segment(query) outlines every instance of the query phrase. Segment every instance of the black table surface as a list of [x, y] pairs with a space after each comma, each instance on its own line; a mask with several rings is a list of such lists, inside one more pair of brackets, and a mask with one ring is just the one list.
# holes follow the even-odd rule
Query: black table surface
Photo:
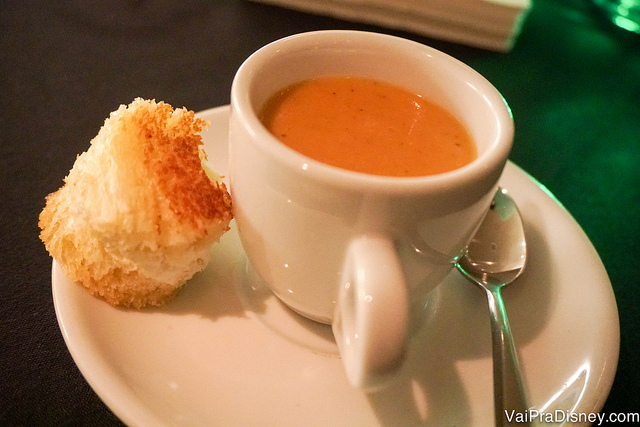
[[257, 48], [283, 36], [316, 29], [359, 29], [390, 33], [425, 43], [459, 58], [487, 77], [503, 94], [513, 110], [516, 126], [515, 146], [510, 158], [546, 186], [564, 205], [582, 227], [600, 255], [610, 277], [618, 305], [621, 330], [620, 359], [613, 387], [602, 411], [608, 413], [638, 413], [640, 409], [640, 287], [640, 66], [640, 36], [631, 36], [608, 25], [586, 0], [536, 0], [513, 51], [498, 53], [370, 26], [244, 1], [111, 0], [51, 2], [23, 0], [3, 0], [0, 9], [0, 425], [116, 425], [121, 424], [87, 384], [71, 358], [57, 324], [51, 293], [51, 260], [38, 237], [37, 219], [47, 194], [59, 188], [78, 154], [84, 151], [110, 112], [138, 97], [153, 98], [197, 111], [228, 103], [231, 81], [241, 62]]

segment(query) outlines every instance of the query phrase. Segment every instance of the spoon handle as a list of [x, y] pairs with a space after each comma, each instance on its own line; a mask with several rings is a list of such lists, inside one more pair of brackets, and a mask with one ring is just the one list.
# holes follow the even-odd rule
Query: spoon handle
[[[490, 310], [493, 353], [494, 401], [496, 426], [515, 425], [517, 415], [523, 416], [528, 408], [526, 403], [517, 355], [511, 334], [504, 304], [500, 292], [500, 286], [496, 286], [486, 290]], [[517, 425], [523, 426], [522, 422]]]

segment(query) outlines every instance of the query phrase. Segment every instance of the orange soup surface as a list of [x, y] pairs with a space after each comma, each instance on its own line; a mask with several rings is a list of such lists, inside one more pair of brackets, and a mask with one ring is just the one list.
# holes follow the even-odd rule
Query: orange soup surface
[[269, 99], [260, 113], [260, 120], [274, 136], [293, 149], [313, 159], [338, 167], [368, 174], [392, 176], [420, 176], [436, 174], [456, 169], [469, 163], [478, 157], [476, 146], [465, 126], [453, 115], [441, 107], [419, 95], [393, 85], [366, 78], [346, 76], [320, 78], [301, 82], [286, 88]]

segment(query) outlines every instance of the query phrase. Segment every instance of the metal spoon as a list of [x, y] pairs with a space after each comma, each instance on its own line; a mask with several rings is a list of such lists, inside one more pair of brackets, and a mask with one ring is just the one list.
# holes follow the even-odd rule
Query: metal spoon
[[490, 311], [493, 350], [494, 402], [496, 426], [505, 426], [510, 418], [514, 422], [517, 414], [524, 414], [527, 408], [519, 366], [501, 293], [501, 288], [513, 282], [522, 272], [525, 266], [526, 254], [526, 245], [523, 226], [520, 214], [514, 201], [503, 189], [499, 189], [494, 197], [491, 207], [479, 228], [469, 244], [464, 255], [458, 260], [456, 267], [470, 281], [485, 290]]

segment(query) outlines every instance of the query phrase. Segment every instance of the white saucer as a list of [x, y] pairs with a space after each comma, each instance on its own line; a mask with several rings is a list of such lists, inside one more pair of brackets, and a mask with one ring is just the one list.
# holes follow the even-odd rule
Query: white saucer
[[[116, 415], [131, 426], [181, 425], [250, 426], [395, 426], [432, 425], [486, 426], [493, 424], [492, 370], [489, 321], [483, 293], [453, 272], [434, 294], [435, 312], [410, 350], [404, 374], [391, 388], [369, 396], [348, 386], [329, 328], [304, 320], [288, 311], [244, 268], [246, 261], [234, 227], [213, 247], [214, 257], [207, 269], [193, 278], [167, 308], [141, 311], [117, 309], [88, 294], [81, 286], [70, 282], [54, 261], [52, 274], [53, 294], [59, 324], [73, 358], [90, 385]], [[525, 220], [530, 260], [522, 279], [504, 291], [505, 302], [522, 364], [531, 406], [540, 412], [589, 413], [600, 411], [610, 389], [617, 365], [619, 345], [619, 323], [613, 291], [603, 265], [583, 231], [564, 208], [531, 177], [510, 162], [500, 183], [516, 199]], [[216, 171], [226, 173], [228, 106], [198, 113], [212, 124], [204, 136], [206, 149]]]

